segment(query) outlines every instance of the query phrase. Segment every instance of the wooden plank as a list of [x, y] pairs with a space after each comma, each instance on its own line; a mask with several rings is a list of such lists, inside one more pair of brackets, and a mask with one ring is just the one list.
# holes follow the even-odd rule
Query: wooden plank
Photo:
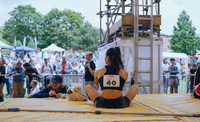
[[117, 31], [122, 25], [122, 19], [121, 19], [119, 20], [115, 23], [115, 24], [111, 26], [109, 30], [111, 32], [109, 34], [111, 35]]
[[[123, 15], [122, 18], [122, 25], [133, 25], [134, 23], [134, 15], [130, 14], [125, 14], [127, 15]], [[153, 25], [161, 25], [161, 16], [155, 15], [153, 17]], [[146, 25], [150, 25], [150, 20], [139, 20], [139, 24]], [[150, 15], [139, 15], [140, 18], [150, 18]]]

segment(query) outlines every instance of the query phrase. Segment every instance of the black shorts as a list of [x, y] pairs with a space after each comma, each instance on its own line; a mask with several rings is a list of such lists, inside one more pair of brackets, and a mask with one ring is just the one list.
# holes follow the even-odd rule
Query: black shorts
[[5, 79], [4, 76], [2, 77], [0, 77], [0, 85], [3, 85], [5, 83]]
[[129, 107], [130, 103], [129, 99], [127, 97], [121, 96], [119, 98], [115, 99], [106, 99], [102, 97], [97, 97], [94, 102], [95, 105], [98, 109], [98, 107], [105, 108], [122, 108]]

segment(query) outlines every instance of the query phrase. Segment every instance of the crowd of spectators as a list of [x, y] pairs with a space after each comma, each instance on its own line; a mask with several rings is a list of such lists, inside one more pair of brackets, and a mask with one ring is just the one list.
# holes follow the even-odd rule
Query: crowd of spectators
[[163, 79], [164, 93], [168, 93], [168, 88], [170, 88], [169, 92], [172, 93], [178, 93], [178, 87], [180, 84], [180, 80], [182, 80], [184, 79], [186, 86], [186, 93], [193, 93], [194, 87], [194, 78], [196, 74], [197, 66], [197, 64], [193, 63], [194, 64], [190, 63], [186, 65], [185, 64], [181, 64], [178, 60], [176, 60], [173, 58], [169, 59], [164, 59], [163, 62]]
[[[63, 56], [59, 58], [56, 58], [54, 62], [50, 61], [50, 59], [45, 57], [44, 59], [35, 61], [34, 60], [30, 58], [21, 60], [20, 58], [0, 58], [0, 95], [4, 96], [3, 92], [3, 88], [4, 84], [6, 85], [6, 89], [7, 93], [6, 96], [9, 96], [15, 98], [23, 98], [25, 94], [29, 95], [26, 97], [33, 97], [35, 93], [39, 92], [38, 91], [48, 87], [51, 89], [53, 84], [55, 86], [56, 83], [61, 83], [61, 81], [55, 83], [51, 83], [51, 81], [52, 76], [59, 75], [69, 74], [78, 75], [76, 74], [84, 75], [83, 77], [85, 77], [85, 69], [90, 63], [88, 64], [87, 58], [84, 57], [80, 58], [79, 57], [73, 58], [68, 58], [65, 56]], [[42, 83], [43, 87], [41, 89], [38, 85]], [[93, 59], [89, 61], [95, 61], [95, 59]], [[95, 68], [93, 65], [92, 69], [94, 70]], [[51, 88], [49, 85], [51, 84]], [[62, 86], [62, 84], [59, 85]], [[56, 93], [51, 93], [54, 94]]]

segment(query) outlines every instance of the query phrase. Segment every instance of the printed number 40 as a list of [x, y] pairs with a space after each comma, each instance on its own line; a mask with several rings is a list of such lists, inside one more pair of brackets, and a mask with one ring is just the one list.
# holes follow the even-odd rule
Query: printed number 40
[[109, 82], [108, 80], [106, 84], [111, 85], [116, 85], [116, 81], [113, 80], [112, 83], [109, 79]]

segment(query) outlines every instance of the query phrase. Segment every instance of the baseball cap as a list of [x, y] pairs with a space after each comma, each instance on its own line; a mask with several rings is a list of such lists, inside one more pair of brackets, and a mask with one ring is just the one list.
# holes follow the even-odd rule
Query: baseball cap
[[52, 75], [50, 82], [56, 81], [58, 83], [62, 83], [62, 77], [58, 75], [54, 75], [53, 77]]

